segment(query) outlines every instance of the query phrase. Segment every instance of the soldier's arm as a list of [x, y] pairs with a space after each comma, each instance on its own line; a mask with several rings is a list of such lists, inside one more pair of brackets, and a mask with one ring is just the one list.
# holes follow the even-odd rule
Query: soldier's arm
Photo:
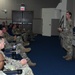
[[6, 62], [4, 63], [9, 64], [15, 66], [17, 69], [22, 67], [22, 65], [20, 61], [18, 60], [13, 59], [6, 57], [5, 56]]
[[7, 34], [4, 34], [4, 38], [5, 37], [7, 41], [14, 41], [14, 40], [13, 36], [9, 35], [9, 33], [5, 33]]
[[58, 30], [60, 32], [64, 31], [63, 30], [63, 29], [59, 27]]

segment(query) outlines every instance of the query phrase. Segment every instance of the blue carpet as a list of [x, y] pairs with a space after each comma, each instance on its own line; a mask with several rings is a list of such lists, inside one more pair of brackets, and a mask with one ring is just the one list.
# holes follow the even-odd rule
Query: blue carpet
[[59, 38], [57, 37], [48, 37], [39, 35], [35, 37], [35, 41], [31, 42], [30, 46], [32, 50], [29, 54], [28, 52], [28, 55], [31, 59], [32, 61], [37, 63], [38, 64], [34, 67], [31, 67], [34, 73], [34, 75], [75, 75], [75, 60], [74, 59], [70, 61], [67, 61], [62, 58], [62, 56], [66, 54], [65, 50], [61, 47]]

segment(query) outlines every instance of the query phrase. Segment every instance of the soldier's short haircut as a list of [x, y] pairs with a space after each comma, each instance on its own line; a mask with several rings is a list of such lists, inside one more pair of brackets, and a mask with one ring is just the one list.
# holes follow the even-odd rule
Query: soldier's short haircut
[[69, 11], [66, 12], [70, 14], [68, 15], [71, 15], [72, 18], [72, 13]]

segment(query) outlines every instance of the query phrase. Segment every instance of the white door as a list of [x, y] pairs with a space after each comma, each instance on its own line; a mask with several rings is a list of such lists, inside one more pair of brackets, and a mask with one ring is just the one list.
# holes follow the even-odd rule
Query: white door
[[51, 36], [51, 19], [56, 18], [56, 16], [55, 12], [56, 14], [55, 9], [51, 8], [42, 8], [42, 17], [43, 21], [42, 30], [42, 35], [47, 36]]

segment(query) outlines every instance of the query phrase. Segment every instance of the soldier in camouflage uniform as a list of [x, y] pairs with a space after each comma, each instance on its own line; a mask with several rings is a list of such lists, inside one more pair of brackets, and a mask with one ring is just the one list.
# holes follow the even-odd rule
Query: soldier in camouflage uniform
[[[28, 58], [27, 54], [24, 52], [28, 52], [24, 50], [26, 49], [19, 43], [20, 44], [16, 44], [16, 53], [18, 53], [23, 57], [21, 58], [25, 58], [26, 59], [29, 66], [35, 66], [36, 64], [37, 63], [33, 63], [30, 59], [31, 58]], [[6, 42], [5, 47], [5, 49], [12, 49], [14, 43], [8, 43], [8, 42], [5, 38], [5, 44]], [[0, 36], [3, 36], [2, 30], [0, 30]]]
[[24, 27], [22, 30], [21, 28], [21, 32], [22, 34], [21, 35], [24, 41], [27, 42], [29, 41], [27, 41], [28, 39], [28, 33]]
[[[3, 34], [4, 32], [4, 37], [5, 37], [7, 41], [13, 43], [11, 42], [16, 41], [16, 44], [21, 43], [23, 47], [23, 42], [21, 37], [19, 35], [18, 37], [14, 36], [10, 36], [6, 30], [4, 26], [2, 29]], [[30, 52], [31, 48], [25, 48], [26, 53], [27, 52]]]
[[29, 45], [29, 42], [27, 42], [27, 33], [25, 29], [25, 28], [20, 27], [19, 29], [19, 25], [13, 25], [12, 29], [12, 33], [15, 35], [20, 35], [20, 36], [23, 40], [25, 43], [25, 45]]
[[67, 51], [67, 55], [65, 56], [62, 57], [65, 58], [67, 60], [71, 60], [73, 55], [73, 49], [72, 45], [73, 35], [73, 26], [71, 18], [72, 16], [71, 12], [67, 12], [66, 15], [66, 26], [63, 28], [59, 28], [59, 31], [62, 33], [61, 36], [63, 39], [63, 48]]
[[[2, 36], [0, 36], [0, 54], [1, 52], [5, 58], [6, 61], [4, 62], [6, 63], [4, 67], [5, 68], [11, 70], [23, 69], [21, 70], [23, 71], [21, 75], [34, 75], [31, 69], [27, 64], [27, 63], [26, 59], [18, 60], [16, 60], [6, 57], [2, 51], [1, 50], [2, 49], [4, 48], [5, 42], [4, 37]], [[12, 66], [12, 67], [11, 68], [11, 66]]]

